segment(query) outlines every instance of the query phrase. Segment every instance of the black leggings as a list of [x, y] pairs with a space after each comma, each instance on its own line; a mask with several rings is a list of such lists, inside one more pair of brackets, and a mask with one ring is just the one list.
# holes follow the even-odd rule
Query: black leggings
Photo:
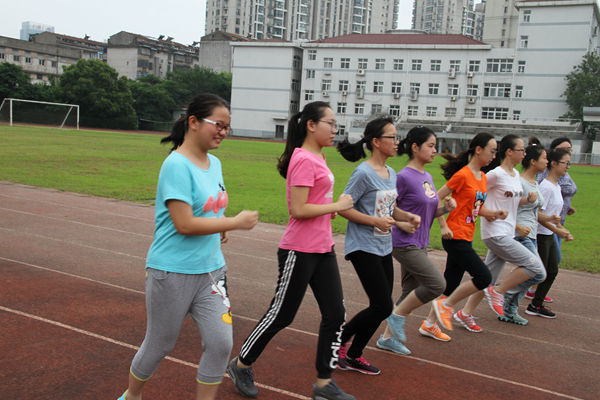
[[546, 270], [547, 276], [543, 283], [538, 284], [534, 299], [532, 301], [533, 306], [537, 307], [541, 307], [559, 272], [558, 252], [558, 248], [555, 241], [554, 235], [548, 235], [538, 234], [537, 237], [538, 252], [541, 259]]
[[471, 275], [473, 283], [478, 290], [482, 290], [486, 288], [491, 284], [492, 278], [492, 274], [484, 262], [472, 247], [472, 242], [458, 239], [449, 239], [451, 240], [442, 239], [442, 244], [447, 254], [446, 268], [444, 274], [446, 281], [446, 288], [444, 292], [445, 297], [451, 295], [461, 283], [465, 271]]
[[393, 261], [392, 255], [380, 256], [361, 251], [351, 252], [347, 257], [352, 263], [366, 293], [369, 298], [369, 307], [356, 314], [345, 326], [342, 335], [342, 343], [346, 342], [354, 335], [352, 344], [347, 353], [348, 357], [354, 359], [361, 357], [363, 350], [379, 327], [382, 321], [392, 313], [393, 309], [392, 293], [394, 276]]

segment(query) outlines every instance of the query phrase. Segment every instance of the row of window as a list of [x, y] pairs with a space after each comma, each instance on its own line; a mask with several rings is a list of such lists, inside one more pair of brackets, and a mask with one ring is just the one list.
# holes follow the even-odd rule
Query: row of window
[[[486, 59], [486, 72], [512, 72], [513, 69], [514, 59]], [[467, 69], [470, 72], [480, 72], [481, 61], [477, 60], [470, 60]], [[411, 59], [411, 69], [414, 71], [422, 71], [424, 63], [422, 59]], [[442, 71], [442, 60], [430, 60], [430, 71]], [[392, 59], [393, 70], [400, 71], [404, 69], [404, 59]], [[461, 72], [461, 60], [449, 60], [449, 68], [457, 72]], [[340, 69], [350, 69], [351, 58], [340, 58]], [[375, 59], [375, 70], [385, 70], [386, 59]], [[324, 69], [332, 69], [334, 64], [333, 57], [325, 57], [323, 65]], [[358, 69], [364, 70], [368, 69], [368, 59], [364, 58], [358, 58]], [[522, 73], [525, 72], [525, 61], [518, 61], [518, 72]], [[308, 50], [309, 60], [316, 60], [316, 50]], [[306, 70], [311, 72], [314, 78], [314, 70]]]
[[[57, 67], [58, 63], [57, 61], [51, 61], [43, 59], [38, 59], [30, 57], [26, 57], [18, 55], [13, 55], [13, 61], [16, 62], [23, 62], [26, 64], [35, 64], [33, 63], [43, 66], [50, 65], [53, 67]], [[0, 53], [0, 60], [8, 60], [8, 56], [4, 53]]]
[[[506, 98], [510, 97], [511, 89], [511, 84], [497, 83], [484, 83], [483, 97], [502, 97]], [[460, 84], [447, 84], [447, 95], [452, 96], [458, 96], [460, 92]], [[468, 84], [466, 91], [466, 96], [476, 97], [479, 93], [479, 85], [473, 84]], [[440, 84], [431, 82], [428, 86], [428, 94], [433, 95], [440, 95]], [[338, 80], [338, 90], [342, 92], [348, 92], [351, 88], [348, 80]], [[384, 82], [380, 81], [373, 81], [373, 93], [384, 93]], [[402, 93], [402, 82], [391, 82], [391, 94]], [[321, 91], [332, 91], [332, 80], [323, 79], [321, 83]], [[410, 92], [420, 93], [421, 83], [410, 82]], [[356, 91], [366, 91], [366, 81], [356, 81]], [[305, 100], [310, 101], [314, 100], [314, 90], [305, 90]], [[514, 97], [522, 98], [523, 94], [523, 86], [515, 86], [515, 92]], [[301, 88], [299, 81], [294, 79], [292, 82], [292, 89], [297, 91]]]

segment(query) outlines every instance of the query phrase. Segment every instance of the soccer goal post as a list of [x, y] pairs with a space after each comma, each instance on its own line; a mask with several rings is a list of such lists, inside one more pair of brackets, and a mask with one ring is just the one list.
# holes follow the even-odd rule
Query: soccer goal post
[[[8, 103], [9, 125], [13, 127], [13, 122], [18, 123], [27, 123], [60, 125], [61, 130], [65, 125], [74, 108], [76, 109], [76, 127], [79, 131], [79, 105], [39, 101], [10, 98], [5, 98], [0, 106], [0, 115], [2, 115], [2, 111], [6, 103]], [[15, 121], [16, 115], [15, 105], [13, 103], [19, 104], [25, 103], [38, 106], [37, 108], [33, 107], [20, 110], [18, 121]], [[40, 111], [39, 107], [43, 107], [43, 111]]]

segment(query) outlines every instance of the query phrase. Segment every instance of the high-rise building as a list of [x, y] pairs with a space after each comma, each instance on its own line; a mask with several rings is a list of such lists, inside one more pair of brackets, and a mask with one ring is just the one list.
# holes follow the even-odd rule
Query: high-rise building
[[486, 3], [484, 2], [476, 4], [474, 8], [463, 7], [463, 14], [462, 19], [461, 34], [470, 38], [480, 41], [482, 41], [483, 37], [483, 29], [485, 14], [484, 16]]
[[222, 31], [256, 39], [315, 40], [355, 33], [383, 33], [391, 29], [396, 29], [398, 22], [399, 0], [207, 0], [205, 34]]
[[[463, 34], [463, 25], [466, 25], [466, 19], [462, 16], [466, 13], [473, 10], [474, 4], [474, 0], [416, 0], [413, 4], [413, 10], [412, 29], [422, 30], [428, 33], [437, 34]], [[472, 37], [470, 34], [466, 36]]]
[[488, 0], [485, 6], [485, 27], [483, 37], [484, 42], [490, 44], [494, 47], [503, 48], [515, 48], [517, 40], [519, 21], [519, 10], [515, 7], [518, 1], [494, 0]]

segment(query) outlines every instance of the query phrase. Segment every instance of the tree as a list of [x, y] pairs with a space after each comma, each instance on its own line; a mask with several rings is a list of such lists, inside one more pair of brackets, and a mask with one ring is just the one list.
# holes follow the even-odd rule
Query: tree
[[5, 62], [0, 64], [0, 102], [5, 98], [14, 98], [32, 100], [41, 100], [37, 98], [38, 90], [30, 81], [28, 74], [24, 73], [21, 66]]
[[210, 67], [201, 67], [196, 65], [193, 69], [176, 71], [167, 75], [167, 79], [175, 82], [180, 89], [189, 91], [189, 97], [183, 102], [188, 102], [197, 94], [208, 92], [216, 94], [228, 101], [232, 100], [231, 99], [232, 74], [225, 72], [216, 73]]
[[583, 56], [583, 60], [581, 64], [573, 68], [573, 71], [566, 76], [567, 88], [562, 96], [566, 97], [566, 102], [569, 108], [568, 112], [564, 114], [561, 118], [565, 118], [583, 121], [583, 107], [600, 107], [600, 57], [594, 53], [588, 53]]
[[165, 85], [165, 81], [153, 75], [140, 78], [136, 81], [131, 80], [129, 83], [133, 97], [135, 101], [134, 106], [136, 113], [139, 118], [156, 121], [162, 121], [169, 122], [173, 120], [172, 108], [177, 104], [173, 98], [169, 90], [170, 88]]

